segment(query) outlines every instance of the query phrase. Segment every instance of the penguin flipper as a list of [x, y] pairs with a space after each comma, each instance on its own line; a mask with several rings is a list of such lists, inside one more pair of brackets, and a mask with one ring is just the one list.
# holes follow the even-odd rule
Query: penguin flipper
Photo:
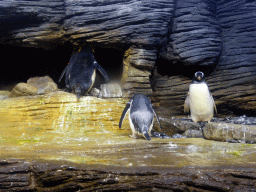
[[119, 128], [121, 128], [123, 120], [130, 108], [131, 102], [132, 101], [129, 101], [126, 106], [122, 113], [119, 123]]
[[213, 104], [216, 115], [217, 114], [217, 110], [213, 97], [211, 93], [210, 94]]
[[155, 111], [153, 107], [151, 106], [152, 111], [153, 109], [154, 115], [155, 115], [159, 125], [160, 130], [162, 133], [162, 129], [159, 118]]
[[96, 69], [98, 69], [105, 79], [107, 83], [109, 80], [109, 78], [105, 70], [95, 61], [94, 60], [94, 65]]
[[189, 96], [189, 92], [185, 100], [184, 107], [184, 113], [187, 114], [188, 114], [190, 109], [189, 104], [190, 97]]
[[59, 79], [58, 82], [60, 82], [66, 72], [68, 68], [68, 65], [67, 65], [61, 74]]
[[[60, 82], [65, 73], [66, 73], [66, 78], [71, 76], [69, 75], [71, 74], [69, 74], [74, 62], [75, 62], [77, 55], [78, 54], [73, 53], [70, 58], [69, 64], [66, 66], [61, 75], [58, 82]], [[66, 85], [67, 83], [67, 78], [66, 80]]]

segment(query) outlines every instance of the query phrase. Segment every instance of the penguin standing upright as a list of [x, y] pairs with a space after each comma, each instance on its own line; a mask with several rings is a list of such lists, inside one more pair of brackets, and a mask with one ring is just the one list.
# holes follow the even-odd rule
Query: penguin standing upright
[[197, 123], [198, 122], [206, 121], [210, 122], [214, 114], [214, 109], [217, 114], [217, 110], [215, 105], [214, 100], [205, 81], [205, 77], [203, 72], [199, 71], [195, 73], [194, 78], [189, 88], [189, 90], [184, 106], [184, 112], [188, 114], [190, 110], [191, 117], [193, 122]]
[[119, 124], [119, 128], [121, 128], [123, 120], [126, 115], [128, 111], [130, 111], [129, 118], [130, 126], [132, 130], [133, 135], [129, 136], [137, 139], [137, 134], [142, 136], [147, 140], [151, 140], [150, 136], [153, 125], [154, 114], [155, 115], [160, 126], [161, 129], [161, 127], [158, 116], [157, 116], [148, 97], [143, 94], [135, 94], [130, 100], [127, 104], [121, 116]]
[[91, 89], [95, 81], [96, 73], [96, 69], [99, 70], [107, 82], [109, 81], [109, 78], [106, 72], [96, 61], [93, 53], [91, 47], [88, 45], [83, 47], [83, 48], [79, 50], [74, 52], [71, 56], [69, 63], [65, 68], [62, 73], [59, 79], [59, 83], [60, 82], [65, 72], [65, 80], [66, 86], [70, 92], [74, 92], [77, 96], [78, 99], [83, 95], [88, 93]]

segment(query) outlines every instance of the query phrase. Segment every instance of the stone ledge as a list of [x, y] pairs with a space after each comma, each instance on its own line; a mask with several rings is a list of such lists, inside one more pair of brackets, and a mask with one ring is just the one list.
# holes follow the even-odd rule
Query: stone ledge
[[256, 126], [254, 125], [232, 124], [234, 123], [209, 123], [204, 127], [203, 132], [203, 136], [207, 139], [219, 141], [240, 142], [251, 143], [256, 143]]
[[182, 191], [200, 191], [204, 190], [219, 191], [244, 191], [256, 189], [256, 168], [246, 167], [211, 167], [203, 168], [195, 167], [177, 168], [173, 169], [167, 168], [154, 168], [150, 167], [130, 168], [124, 168], [109, 166], [95, 167], [87, 165], [83, 166], [68, 162], [61, 162], [51, 161], [45, 162], [13, 160], [0, 160], [0, 191], [75, 191], [93, 191], [97, 190], [104, 191], [108, 191], [112, 190], [119, 191], [147, 191], [153, 189], [157, 191], [161, 190]]

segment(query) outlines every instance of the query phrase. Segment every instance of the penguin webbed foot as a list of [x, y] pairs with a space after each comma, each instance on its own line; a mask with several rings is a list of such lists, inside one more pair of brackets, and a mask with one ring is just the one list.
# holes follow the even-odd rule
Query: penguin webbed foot
[[138, 136], [135, 134], [131, 135], [128, 136], [135, 139], [138, 139]]
[[162, 132], [158, 133], [160, 132], [152, 131], [151, 134], [152, 137], [155, 137], [163, 139], [171, 138], [171, 137]]

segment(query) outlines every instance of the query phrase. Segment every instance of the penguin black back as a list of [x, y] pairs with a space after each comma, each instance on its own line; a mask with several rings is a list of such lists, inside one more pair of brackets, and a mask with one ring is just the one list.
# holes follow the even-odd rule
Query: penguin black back
[[121, 128], [123, 120], [130, 108], [129, 122], [130, 120], [130, 126], [132, 130], [133, 134], [131, 137], [136, 138], [138, 137], [135, 135], [140, 135], [144, 136], [145, 139], [150, 140], [151, 140], [150, 136], [152, 127], [153, 127], [153, 123], [154, 115], [155, 115], [159, 124], [161, 130], [161, 126], [159, 120], [159, 119], [154, 110], [150, 101], [146, 95], [142, 94], [135, 94], [127, 104], [121, 116], [119, 124], [119, 128]]
[[149, 101], [148, 97], [143, 94], [135, 94], [133, 98], [132, 108], [131, 109], [131, 113], [135, 111], [152, 111], [150, 99]]

